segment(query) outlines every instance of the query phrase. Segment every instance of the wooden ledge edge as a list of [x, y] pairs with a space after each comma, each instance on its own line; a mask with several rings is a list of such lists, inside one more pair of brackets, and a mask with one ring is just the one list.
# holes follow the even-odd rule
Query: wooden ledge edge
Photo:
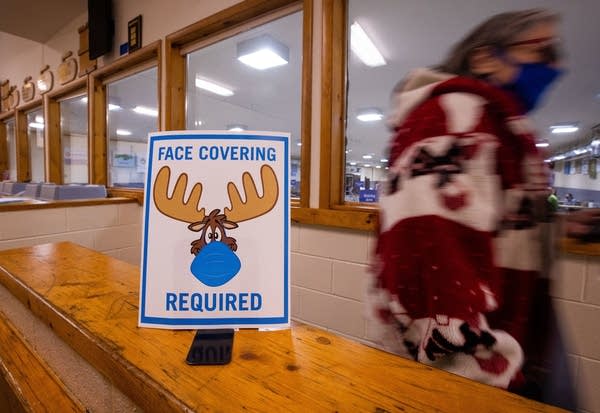
[[149, 376], [135, 365], [128, 362], [107, 343], [101, 340], [96, 339], [92, 333], [75, 321], [68, 318], [50, 302], [26, 285], [16, 276], [0, 265], [0, 282], [4, 287], [62, 339], [65, 343], [75, 350], [78, 354], [112, 382], [126, 395], [145, 411], [192, 411], [192, 409], [168, 391], [157, 381]]
[[579, 255], [596, 256], [600, 257], [600, 243], [585, 243], [572, 238], [562, 238], [560, 241], [560, 248], [562, 252], [567, 253]]
[[305, 208], [291, 208], [291, 219], [292, 223], [296, 223], [326, 226], [367, 231], [373, 231], [377, 229], [378, 225], [378, 211], [339, 210]]

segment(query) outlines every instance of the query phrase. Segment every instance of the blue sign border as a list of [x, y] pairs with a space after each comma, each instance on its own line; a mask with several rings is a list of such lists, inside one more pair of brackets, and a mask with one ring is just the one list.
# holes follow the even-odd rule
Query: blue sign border
[[[288, 271], [289, 249], [288, 245], [289, 239], [289, 173], [289, 137], [272, 135], [242, 135], [183, 133], [169, 134], [152, 135], [149, 140], [149, 153], [148, 157], [149, 163], [146, 181], [144, 219], [143, 257], [142, 266], [142, 287], [140, 293], [141, 300], [140, 317], [140, 322], [149, 324], [187, 326], [191, 328], [195, 325], [236, 325], [259, 324], [264, 326], [289, 323], [289, 316], [288, 312], [289, 306], [289, 276]], [[284, 300], [284, 314], [280, 317], [227, 318], [171, 318], [146, 316], [147, 245], [147, 240], [149, 229], [149, 207], [151, 200], [151, 174], [155, 142], [181, 139], [219, 139], [275, 141], [284, 143], [285, 162], [284, 179], [284, 235], [283, 251], [284, 257], [284, 284], [283, 288]]]

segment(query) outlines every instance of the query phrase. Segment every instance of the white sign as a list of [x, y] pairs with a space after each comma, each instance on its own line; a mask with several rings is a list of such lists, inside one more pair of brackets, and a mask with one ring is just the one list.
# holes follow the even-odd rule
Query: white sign
[[150, 134], [148, 148], [148, 168], [145, 199], [140, 291], [140, 326], [177, 329], [230, 328], [280, 328], [289, 326], [290, 305], [289, 292], [289, 134], [266, 132], [178, 131]]

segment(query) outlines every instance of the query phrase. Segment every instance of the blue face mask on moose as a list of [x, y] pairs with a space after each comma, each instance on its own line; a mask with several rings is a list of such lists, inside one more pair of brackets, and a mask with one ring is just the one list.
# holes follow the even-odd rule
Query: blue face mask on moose
[[550, 66], [544, 63], [523, 63], [518, 65], [520, 69], [516, 79], [512, 83], [504, 85], [503, 89], [510, 91], [517, 95], [523, 104], [527, 113], [533, 110], [538, 104], [543, 95], [548, 88], [564, 71]]

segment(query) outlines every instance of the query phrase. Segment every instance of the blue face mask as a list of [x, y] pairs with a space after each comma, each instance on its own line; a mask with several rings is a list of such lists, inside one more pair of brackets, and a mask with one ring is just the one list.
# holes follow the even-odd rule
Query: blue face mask
[[520, 71], [516, 79], [511, 83], [503, 86], [503, 88], [516, 94], [524, 105], [526, 112], [533, 110], [536, 107], [547, 88], [563, 73], [563, 71], [552, 67], [544, 63], [524, 63], [519, 65]]

